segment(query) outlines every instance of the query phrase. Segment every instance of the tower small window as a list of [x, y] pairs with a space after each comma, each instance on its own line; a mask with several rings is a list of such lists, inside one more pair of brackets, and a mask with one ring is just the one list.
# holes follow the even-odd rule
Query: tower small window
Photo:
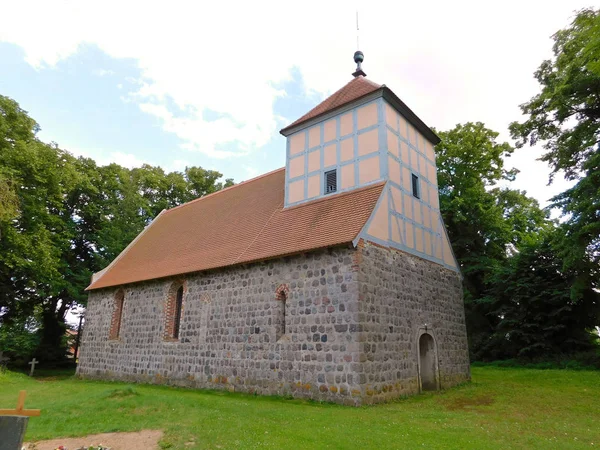
[[337, 171], [335, 170], [331, 170], [324, 173], [324, 180], [325, 192], [323, 193], [327, 194], [332, 193], [337, 191]]
[[414, 174], [412, 174], [412, 192], [414, 197], [419, 198], [420, 198], [419, 179], [419, 177]]

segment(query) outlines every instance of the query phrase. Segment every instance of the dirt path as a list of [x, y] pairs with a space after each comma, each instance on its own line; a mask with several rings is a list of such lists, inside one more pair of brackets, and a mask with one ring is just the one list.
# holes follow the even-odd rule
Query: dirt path
[[145, 430], [140, 432], [118, 433], [106, 433], [74, 438], [60, 438], [49, 440], [27, 443], [23, 446], [27, 450], [54, 450], [62, 445], [66, 450], [73, 450], [78, 448], [101, 444], [114, 450], [159, 450], [158, 442], [162, 437], [162, 431], [152, 430]]

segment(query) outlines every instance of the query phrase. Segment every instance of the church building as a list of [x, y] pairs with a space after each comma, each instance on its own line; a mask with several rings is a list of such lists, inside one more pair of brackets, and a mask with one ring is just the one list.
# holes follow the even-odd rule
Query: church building
[[363, 53], [354, 53], [358, 67], [350, 82], [280, 132], [287, 139], [285, 167], [160, 213], [110, 265], [92, 277], [78, 369], [79, 377], [123, 380], [316, 399], [352, 405], [375, 403], [427, 390], [444, 389], [471, 379], [460, 273], [440, 214], [434, 147], [440, 140], [387, 86], [371, 82], [361, 68]]

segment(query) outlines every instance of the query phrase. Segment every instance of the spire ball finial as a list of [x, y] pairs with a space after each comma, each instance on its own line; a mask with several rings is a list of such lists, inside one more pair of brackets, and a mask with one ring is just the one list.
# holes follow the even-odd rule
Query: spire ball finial
[[359, 67], [359, 69], [361, 64], [364, 60], [364, 53], [359, 50], [354, 53], [354, 61]]
[[362, 51], [359, 50], [354, 53], [354, 61], [357, 65], [357, 69], [356, 70], [352, 75], [356, 78], [356, 77], [361, 76], [365, 77], [367, 75], [366, 74], [362, 69], [361, 65], [364, 60], [364, 55]]

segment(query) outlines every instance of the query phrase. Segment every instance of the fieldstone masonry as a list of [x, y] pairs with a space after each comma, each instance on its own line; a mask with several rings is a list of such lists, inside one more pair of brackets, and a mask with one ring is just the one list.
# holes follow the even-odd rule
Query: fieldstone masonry
[[384, 248], [376, 244], [360, 241], [358, 251], [360, 255], [359, 269], [359, 299], [360, 353], [359, 382], [363, 388], [364, 402], [369, 403], [382, 401], [420, 392], [420, 383], [418, 373], [418, 338], [425, 332], [433, 337], [437, 347], [438, 382], [440, 388], [446, 388], [470, 380], [470, 371], [461, 279], [458, 274], [439, 265], [394, 249]]
[[[270, 261], [198, 273], [167, 280], [157, 280], [125, 286], [119, 337], [110, 340], [111, 324], [119, 310], [119, 289], [109, 288], [90, 292], [83, 336], [78, 374], [83, 377], [170, 384], [202, 388], [225, 389], [262, 394], [292, 395], [353, 405], [378, 402], [419, 391], [417, 344], [425, 325], [436, 340], [440, 385], [445, 388], [469, 379], [468, 355], [461, 285], [458, 274], [435, 264], [404, 253], [360, 241], [358, 248], [338, 247]], [[185, 283], [179, 340], [167, 338], [171, 318], [169, 313], [174, 285]]]

